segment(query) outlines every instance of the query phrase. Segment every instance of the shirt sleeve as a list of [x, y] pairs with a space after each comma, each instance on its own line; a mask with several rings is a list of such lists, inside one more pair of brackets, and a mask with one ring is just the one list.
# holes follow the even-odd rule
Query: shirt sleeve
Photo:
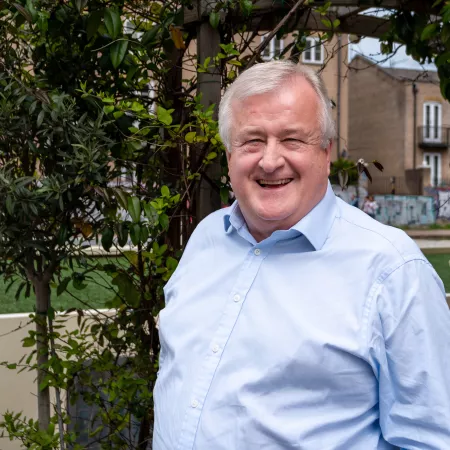
[[394, 270], [374, 286], [372, 302], [369, 341], [369, 350], [371, 362], [379, 382], [379, 401], [380, 425], [384, 439], [390, 443], [403, 449], [420, 450], [437, 450], [450, 449], [450, 315], [442, 282], [430, 264], [422, 258], [410, 260]]

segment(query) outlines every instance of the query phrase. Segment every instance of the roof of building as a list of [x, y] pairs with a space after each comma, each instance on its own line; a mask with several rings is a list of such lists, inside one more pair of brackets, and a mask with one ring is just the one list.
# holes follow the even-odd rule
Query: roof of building
[[374, 61], [362, 55], [358, 55], [353, 59], [359, 59], [367, 63], [367, 68], [373, 67], [400, 81], [418, 82], [431, 83], [439, 85], [440, 82], [438, 74], [436, 71], [428, 70], [423, 70], [407, 69], [391, 67], [384, 67], [378, 64]]
[[432, 83], [439, 84], [439, 77], [437, 71], [423, 70], [406, 69], [396, 68], [392, 68], [380, 67], [380, 69], [386, 72], [395, 78], [402, 81], [416, 81]]

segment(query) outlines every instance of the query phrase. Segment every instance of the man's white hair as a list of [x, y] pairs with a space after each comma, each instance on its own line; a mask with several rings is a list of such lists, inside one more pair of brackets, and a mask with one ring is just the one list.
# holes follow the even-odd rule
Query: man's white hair
[[331, 111], [331, 101], [329, 100], [326, 88], [323, 82], [314, 70], [306, 66], [289, 61], [278, 61], [280, 60], [257, 64], [242, 73], [231, 85], [226, 91], [220, 103], [219, 112], [219, 133], [226, 149], [231, 152], [232, 103], [236, 100], [242, 100], [249, 97], [274, 91], [278, 88], [285, 82], [291, 78], [293, 82], [297, 76], [303, 77], [312, 87], [316, 93], [319, 99], [319, 115], [318, 119], [321, 130], [322, 140], [321, 145], [324, 149], [335, 136], [335, 127]]

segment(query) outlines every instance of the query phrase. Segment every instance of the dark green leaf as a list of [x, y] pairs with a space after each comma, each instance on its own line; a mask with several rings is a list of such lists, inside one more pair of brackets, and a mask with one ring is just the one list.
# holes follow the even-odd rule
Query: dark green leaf
[[141, 208], [140, 199], [137, 197], [129, 197], [128, 200], [128, 211], [133, 221], [133, 222], [138, 223], [140, 220], [141, 212]]
[[221, 200], [224, 205], [228, 205], [229, 199], [229, 189], [226, 187], [222, 187], [220, 190], [220, 194]]
[[114, 236], [114, 232], [112, 228], [108, 227], [103, 231], [102, 235], [101, 240], [102, 245], [105, 250], [105, 251], [109, 252], [110, 249], [112, 245]]
[[116, 68], [120, 65], [124, 58], [128, 47], [128, 40], [121, 39], [113, 44], [112, 45], [110, 51], [110, 58], [114, 68]]
[[144, 33], [143, 37], [142, 35], [141, 43], [144, 45], [146, 45], [151, 42], [155, 39], [158, 32], [160, 28], [160, 25], [156, 25], [151, 28], [151, 29]]
[[37, 126], [38, 128], [42, 125], [45, 114], [45, 111], [43, 110], [41, 110], [38, 116], [37, 121]]
[[101, 22], [103, 15], [102, 11], [97, 10], [91, 13], [87, 21], [87, 29], [86, 29], [88, 40], [92, 39], [92, 37], [96, 34]]
[[79, 12], [81, 13], [85, 7], [87, 3], [88, 0], [75, 0], [76, 7], [78, 11]]
[[118, 224], [117, 229], [118, 243], [120, 247], [124, 247], [127, 243], [128, 239], [128, 228], [127, 224], [122, 222], [123, 223]]
[[167, 215], [165, 214], [161, 214], [159, 217], [159, 222], [161, 226], [164, 230], [167, 230], [169, 226], [169, 219]]
[[13, 3], [13, 5], [26, 20], [30, 23], [34, 22], [33, 21], [33, 19], [31, 13], [25, 8], [21, 5], [16, 3]]
[[144, 210], [145, 214], [148, 219], [151, 226], [154, 226], [158, 221], [158, 215], [155, 209], [152, 205], [146, 203], [144, 206]]
[[373, 163], [376, 168], [380, 171], [382, 172], [384, 169], [383, 165], [379, 162], [375, 160], [374, 159]]
[[136, 224], [131, 225], [130, 230], [130, 237], [133, 244], [133, 245], [137, 245], [140, 243], [141, 237], [141, 228], [139, 224], [138, 223], [134, 223]]
[[434, 36], [436, 33], [436, 32], [438, 25], [437, 23], [430, 23], [432, 24], [428, 24], [423, 30], [421, 35], [421, 39], [422, 41], [427, 40]]
[[122, 30], [122, 24], [120, 14], [114, 9], [109, 8], [105, 10], [104, 19], [106, 28], [109, 35], [112, 39], [116, 39], [119, 34]]
[[218, 12], [214, 12], [214, 11], [210, 13], [209, 18], [210, 25], [215, 29], [217, 29], [220, 22], [220, 15]]
[[57, 296], [59, 296], [64, 292], [66, 291], [68, 285], [71, 280], [71, 277], [67, 277], [58, 285], [57, 290]]

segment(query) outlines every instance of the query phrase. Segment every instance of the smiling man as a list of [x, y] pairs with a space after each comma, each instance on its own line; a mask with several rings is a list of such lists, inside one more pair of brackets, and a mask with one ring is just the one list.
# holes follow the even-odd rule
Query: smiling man
[[159, 374], [154, 393], [155, 409], [153, 450], [385, 450], [397, 447], [419, 450], [450, 450], [450, 317], [441, 280], [413, 242], [401, 231], [383, 225], [336, 198], [328, 182], [331, 144], [334, 134], [329, 101], [320, 79], [308, 68], [288, 62], [273, 62], [256, 65], [239, 76], [222, 98], [219, 116], [220, 131], [227, 153], [231, 183], [237, 200], [231, 207], [214, 213], [201, 222], [190, 239], [179, 266], [165, 288], [166, 306], [160, 313], [161, 356]]

